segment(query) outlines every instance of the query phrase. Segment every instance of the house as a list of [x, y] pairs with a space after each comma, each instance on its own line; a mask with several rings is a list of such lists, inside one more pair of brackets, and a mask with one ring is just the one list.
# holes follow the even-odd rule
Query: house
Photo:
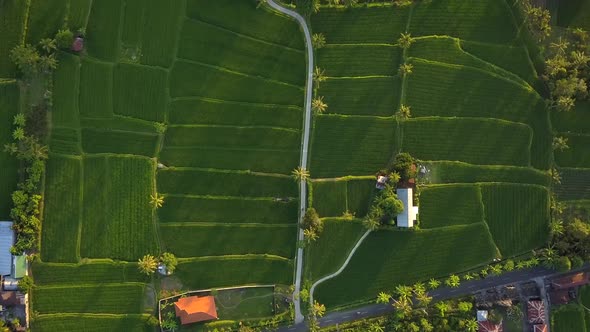
[[527, 310], [528, 322], [531, 324], [544, 324], [546, 320], [544, 302], [541, 300], [531, 300], [527, 302]]
[[502, 323], [498, 324], [493, 324], [492, 322], [488, 321], [484, 321], [482, 322], [478, 322], [478, 331], [481, 332], [503, 332], [503, 328]]
[[205, 296], [201, 297], [195, 296], [181, 298], [176, 302], [174, 304], [176, 316], [179, 317], [182, 325], [211, 320], [218, 319], [214, 297], [212, 296]]
[[413, 206], [413, 192], [412, 188], [401, 188], [396, 191], [398, 197], [401, 201], [404, 207], [404, 209], [401, 213], [397, 215], [397, 226], [409, 228], [414, 226], [414, 222], [417, 220], [418, 208], [417, 206]]
[[4, 276], [11, 275], [13, 267], [13, 258], [10, 250], [14, 243], [15, 239], [15, 235], [13, 229], [12, 230], [13, 223], [9, 221], [0, 221], [0, 276]]
[[477, 321], [479, 322], [483, 321], [487, 321], [488, 317], [488, 311], [486, 310], [477, 310]]
[[533, 326], [533, 332], [547, 332], [549, 331], [547, 325], [545, 324], [537, 324]]
[[584, 272], [580, 272], [572, 275], [552, 280], [551, 285], [552, 289], [557, 290], [567, 289], [576, 287], [584, 285], [590, 283], [590, 275]]
[[84, 46], [84, 39], [81, 37], [76, 37], [73, 42], [71, 48], [72, 51], [76, 52], [80, 52], [83, 50]]
[[384, 189], [389, 179], [389, 177], [381, 175], [379, 175], [377, 179], [376, 188], [380, 190]]

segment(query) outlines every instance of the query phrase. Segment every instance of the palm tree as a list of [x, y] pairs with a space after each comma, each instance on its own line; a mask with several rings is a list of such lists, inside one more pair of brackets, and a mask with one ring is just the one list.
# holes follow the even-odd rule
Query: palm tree
[[21, 127], [17, 127], [13, 132], [13, 138], [18, 141], [20, 141], [24, 139], [25, 135], [24, 129]]
[[315, 49], [319, 49], [323, 48], [326, 44], [326, 39], [323, 33], [317, 33], [312, 35], [312, 45]]
[[150, 201], [151, 205], [155, 208], [160, 208], [163, 206], [164, 202], [164, 196], [160, 195], [157, 193], [154, 194], [156, 195], [150, 195]]
[[409, 301], [404, 300], [400, 298], [399, 300], [393, 300], [393, 306], [402, 316], [403, 317], [407, 317], [412, 311], [412, 307]]
[[463, 278], [464, 280], [469, 281], [474, 279], [474, 277], [469, 273], [468, 273], [464, 275]]
[[554, 136], [552, 144], [553, 150], [560, 151], [562, 151], [568, 149], [569, 147], [567, 143], [568, 143], [568, 139], [566, 137], [558, 136]]
[[292, 176], [297, 182], [304, 181], [305, 181], [310, 178], [310, 174], [309, 171], [304, 168], [300, 167], [298, 167], [292, 171]]
[[310, 243], [315, 241], [319, 238], [316, 232], [312, 229], [305, 229], [303, 231], [305, 239]]
[[435, 289], [439, 287], [441, 282], [433, 278], [428, 281], [428, 287], [431, 289]]
[[370, 324], [369, 328], [369, 332], [383, 332], [385, 331], [383, 327], [378, 323], [376, 322], [374, 322]]
[[550, 173], [552, 180], [555, 184], [561, 184], [561, 176], [558, 170], [554, 167], [550, 169]]
[[409, 48], [414, 41], [414, 39], [412, 38], [410, 33], [401, 33], [400, 37], [397, 41], [400, 47], [401, 47], [404, 49], [405, 49]]
[[39, 45], [43, 51], [47, 54], [50, 54], [57, 49], [56, 41], [54, 39], [46, 38], [45, 38], [40, 40]]
[[405, 76], [412, 73], [413, 67], [413, 65], [409, 63], [405, 63], [399, 66], [399, 74], [403, 76]]
[[150, 275], [154, 273], [157, 268], [158, 264], [158, 262], [156, 258], [152, 255], [147, 254], [142, 257], [138, 262], [138, 267], [141, 273], [148, 275]]
[[321, 97], [314, 98], [312, 101], [312, 110], [317, 113], [321, 113], [325, 112], [328, 107], [328, 106], [323, 100], [323, 96], [319, 96]]
[[26, 123], [26, 119], [24, 114], [23, 113], [19, 113], [15, 115], [13, 120], [13, 124], [19, 126], [24, 127]]
[[561, 220], [552, 220], [554, 221], [550, 222], [550, 231], [552, 235], [556, 236], [563, 235], [564, 231], [563, 221]]
[[378, 295], [377, 299], [377, 303], [389, 303], [392, 296], [389, 294], [384, 292], [380, 292]]
[[460, 283], [460, 278], [456, 275], [452, 275], [447, 279], [445, 280], [445, 284], [450, 287], [455, 288], [459, 287]]
[[575, 51], [571, 52], [571, 58], [572, 62], [576, 67], [580, 67], [585, 65], [590, 61], [590, 57], [585, 54], [584, 52], [578, 51]]
[[373, 231], [378, 229], [380, 225], [379, 221], [376, 219], [370, 216], [367, 216], [362, 222], [366, 229]]
[[312, 312], [315, 317], [323, 317], [326, 311], [326, 309], [324, 305], [319, 303], [316, 301], [314, 301], [312, 308]]
[[550, 45], [550, 48], [552, 48], [556, 50], [558, 54], [565, 54], [566, 51], [569, 46], [569, 42], [559, 37], [559, 38], [556, 42], [552, 42]]
[[442, 301], [435, 304], [435, 308], [438, 310], [441, 317], [445, 317], [446, 312], [448, 312], [450, 308], [449, 304], [444, 301]]
[[499, 275], [502, 271], [502, 266], [499, 264], [495, 264], [490, 267], [491, 272], [496, 275]]
[[564, 96], [560, 96], [555, 103], [555, 108], [559, 111], [570, 111], [575, 105], [575, 99], [571, 97]]
[[314, 82], [316, 83], [316, 87], [318, 88], [320, 87], [320, 83], [325, 81], [327, 78], [325, 75], [325, 70], [322, 69], [316, 66], [314, 70], [313, 77]]
[[469, 319], [465, 321], [465, 325], [466, 331], [470, 332], [474, 332], [478, 330], [478, 324], [476, 319]]
[[412, 288], [408, 286], [402, 285], [398, 285], [395, 289], [395, 293], [398, 294], [401, 300], [409, 301], [411, 299], [412, 293]]
[[411, 106], [401, 105], [399, 110], [397, 113], [398, 118], [407, 119], [411, 117]]
[[414, 294], [417, 296], [422, 295], [426, 293], [426, 288], [424, 284], [420, 282], [417, 282], [412, 286]]
[[515, 269], [522, 269], [526, 267], [526, 265], [524, 261], [521, 261], [517, 263], [515, 267], [517, 268]]
[[48, 71], [55, 70], [57, 67], [58, 62], [54, 55], [50, 55], [48, 56], [41, 56], [39, 60], [39, 63], [41, 67], [44, 71]]
[[422, 307], [428, 307], [432, 301], [434, 299], [426, 293], [421, 293], [423, 294], [418, 294], [417, 293], [416, 298]]

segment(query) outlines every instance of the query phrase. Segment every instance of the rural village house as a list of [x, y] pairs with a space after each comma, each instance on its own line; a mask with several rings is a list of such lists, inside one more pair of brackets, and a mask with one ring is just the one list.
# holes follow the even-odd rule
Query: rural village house
[[211, 320], [218, 319], [217, 310], [216, 311], [215, 301], [213, 296], [204, 296], [202, 297], [194, 296], [181, 298], [176, 302], [174, 304], [176, 316], [179, 317], [183, 325]]

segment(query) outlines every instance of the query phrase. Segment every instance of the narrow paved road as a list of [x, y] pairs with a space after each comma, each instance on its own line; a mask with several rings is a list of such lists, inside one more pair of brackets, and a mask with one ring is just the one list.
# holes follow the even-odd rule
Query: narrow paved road
[[[578, 271], [586, 271], [590, 270], [590, 266], [586, 265], [579, 269], [561, 273], [543, 267], [539, 267], [531, 269], [508, 272], [501, 275], [480, 280], [476, 280], [462, 283], [460, 287], [456, 288], [440, 288], [429, 292], [434, 301], [438, 301], [456, 297], [469, 295], [477, 291], [510, 284], [520, 283], [532, 280], [536, 278], [546, 278], [569, 274]], [[360, 319], [380, 316], [385, 315], [394, 311], [393, 306], [386, 304], [371, 304], [359, 308], [342, 311], [333, 312], [328, 314], [319, 320], [320, 326], [329, 326], [348, 322]], [[301, 332], [308, 331], [306, 324], [300, 323], [292, 326], [282, 327], [277, 330], [279, 332]]]
[[[283, 7], [274, 2], [274, 0], [267, 0], [270, 7], [278, 11], [295, 19], [301, 27], [305, 36], [307, 52], [307, 61], [308, 67], [306, 84], [305, 105], [305, 115], [303, 131], [303, 137], [301, 149], [301, 157], [299, 166], [303, 169], [307, 169], [309, 141], [311, 121], [311, 106], [313, 83], [313, 61], [314, 61], [311, 35], [305, 20], [303, 17], [294, 11]], [[304, 318], [301, 312], [300, 302], [298, 296], [301, 286], [301, 279], [303, 263], [303, 248], [297, 248], [294, 298], [295, 318], [295, 324], [303, 323]], [[307, 196], [307, 184], [304, 179], [300, 183], [300, 224], [306, 208]], [[299, 228], [298, 241], [304, 241], [303, 231]], [[292, 38], [299, 38], [297, 35]]]

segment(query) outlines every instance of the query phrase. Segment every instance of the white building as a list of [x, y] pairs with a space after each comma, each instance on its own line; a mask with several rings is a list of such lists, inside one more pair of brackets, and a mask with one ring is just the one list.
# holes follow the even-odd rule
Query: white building
[[414, 226], [414, 223], [417, 219], [418, 210], [419, 210], [417, 206], [413, 206], [413, 192], [412, 188], [404, 188], [400, 189], [397, 189], [397, 196], [401, 201], [405, 209], [401, 213], [397, 215], [397, 226], [409, 228]]

